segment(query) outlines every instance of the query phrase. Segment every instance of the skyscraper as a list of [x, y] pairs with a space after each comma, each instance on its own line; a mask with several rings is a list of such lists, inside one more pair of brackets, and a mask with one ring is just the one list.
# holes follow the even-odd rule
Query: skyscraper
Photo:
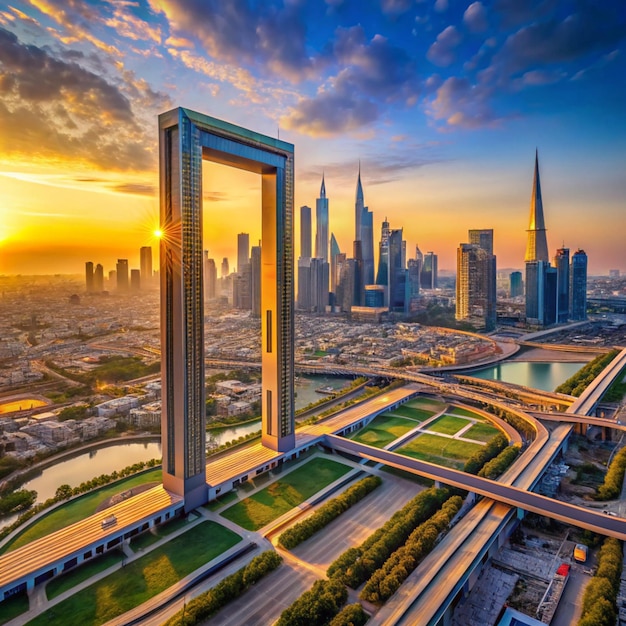
[[330, 247], [330, 291], [335, 294], [339, 277], [337, 263], [337, 257], [341, 254], [340, 249], [334, 234], [331, 234]]
[[217, 288], [217, 269], [215, 261], [213, 258], [208, 258], [208, 253], [205, 259], [204, 276], [205, 288], [205, 292], [204, 294], [205, 300], [212, 300], [216, 298]]
[[237, 273], [242, 274], [245, 270], [245, 266], [249, 264], [250, 249], [249, 238], [249, 233], [240, 233], [237, 237]]
[[312, 258], [310, 264], [310, 290], [311, 296], [310, 311], [317, 313], [324, 313], [328, 302], [329, 263], [320, 258]]
[[526, 293], [525, 304], [527, 322], [534, 325], [543, 325], [545, 317], [545, 279], [546, 269], [549, 264], [545, 261], [536, 260], [526, 262], [526, 273], [525, 277]]
[[408, 312], [414, 312], [418, 310], [419, 302], [420, 282], [421, 262], [416, 259], [409, 259], [407, 263], [407, 296], [408, 300], [407, 307]]
[[403, 228], [390, 230], [388, 240], [388, 304], [390, 312], [406, 313], [408, 309], [407, 294], [407, 273], [402, 263], [403, 259]]
[[570, 319], [576, 321], [587, 319], [587, 255], [583, 250], [579, 249], [573, 254], [571, 261], [570, 274]]
[[321, 183], [320, 196], [316, 201], [316, 230], [315, 257], [319, 258], [328, 263], [329, 229], [329, 201], [326, 195], [324, 176]]
[[540, 261], [549, 262], [548, 248], [547, 243], [545, 222], [542, 201], [538, 161], [538, 154], [536, 150], [535, 166], [533, 184], [530, 207], [530, 214], [525, 261]]
[[376, 280], [376, 284], [381, 285], [388, 285], [389, 250], [389, 235], [390, 231], [389, 224], [386, 217], [382, 223], [381, 230], [381, 236], [379, 244], [379, 260]]
[[557, 272], [556, 276], [557, 280], [556, 291], [556, 323], [566, 323], [568, 320], [570, 304], [570, 284], [569, 271], [570, 267], [569, 252], [569, 248], [561, 248], [556, 251], [554, 259], [554, 266]]
[[229, 265], [228, 258], [224, 257], [222, 261], [221, 268], [221, 278], [226, 278], [229, 274]]
[[462, 243], [457, 250], [456, 316], [456, 320], [481, 320], [487, 330], [492, 330], [496, 324], [496, 258], [493, 254], [493, 229], [485, 229], [481, 230], [469, 230], [470, 243]]
[[97, 264], [94, 273], [94, 291], [98, 293], [104, 291], [104, 272], [102, 264]]
[[311, 215], [311, 208], [305, 205], [300, 207], [300, 226], [301, 230], [300, 245], [300, 257], [305, 258], [311, 258], [312, 254], [312, 238]]
[[523, 295], [524, 291], [522, 277], [522, 273], [519, 271], [514, 271], [509, 275], [510, 287], [509, 291], [510, 293], [510, 297], [513, 298]]
[[144, 289], [152, 286], [153, 273], [152, 260], [152, 246], [145, 246], [140, 248], [140, 276], [141, 284]]
[[[373, 224], [373, 215], [364, 204], [364, 197], [360, 173], [360, 161], [359, 166], [356, 191], [355, 206], [355, 241], [360, 241], [360, 257], [358, 260], [361, 267], [359, 283], [359, 288], [363, 291], [365, 284], [373, 284], [375, 279], [374, 274]], [[359, 298], [360, 302], [364, 302], [364, 292]]]
[[116, 266], [116, 275], [117, 291], [127, 291], [129, 287], [129, 276], [128, 259], [118, 259]]
[[141, 287], [141, 274], [139, 269], [130, 269], [130, 287], [131, 291], [139, 291]]
[[86, 292], [94, 292], [94, 267], [93, 262], [86, 262], [85, 267]]
[[436, 289], [438, 286], [438, 259], [437, 255], [429, 251], [424, 255], [421, 276], [421, 287], [424, 289]]

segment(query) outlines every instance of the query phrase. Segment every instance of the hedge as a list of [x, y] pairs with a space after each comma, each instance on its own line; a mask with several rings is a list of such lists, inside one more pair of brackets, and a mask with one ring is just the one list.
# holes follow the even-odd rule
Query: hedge
[[251, 586], [280, 565], [282, 559], [276, 552], [269, 550], [252, 559], [249, 564], [228, 576], [211, 589], [190, 601], [184, 608], [173, 616], [166, 622], [164, 626], [193, 626], [203, 622], [231, 601], [237, 598]]
[[466, 462], [464, 467], [464, 471], [471, 474], [477, 474], [487, 462], [494, 458], [504, 449], [508, 446], [508, 439], [501, 433], [496, 435], [485, 445], [479, 450], [470, 456]]
[[604, 478], [604, 483], [597, 488], [597, 500], [607, 500], [619, 498], [621, 494], [625, 471], [626, 471], [626, 448], [623, 448], [615, 454], [606, 474]]
[[410, 535], [405, 544], [397, 550], [387, 559], [382, 567], [376, 571], [366, 584], [360, 595], [361, 599], [376, 603], [383, 603], [393, 595], [400, 586], [426, 556], [433, 550], [440, 534], [445, 531], [462, 506], [462, 498], [458, 496], [451, 496], [431, 518], [418, 526]]
[[420, 524], [430, 518], [449, 496], [451, 492], [446, 488], [436, 488], [432, 487], [420, 493], [392, 516], [386, 523], [371, 535], [357, 548], [350, 548], [341, 555], [327, 568], [327, 575], [331, 578], [335, 578], [355, 589], [369, 578], [387, 559], [398, 548], [403, 545], [413, 530]]
[[286, 609], [282, 613], [275, 626], [325, 626], [338, 614], [341, 607], [346, 602], [348, 595], [346, 587], [340, 582], [336, 580], [319, 580], [314, 583], [313, 587]]
[[596, 357], [563, 383], [556, 388], [556, 392], [568, 394], [579, 397], [585, 389], [597, 376], [617, 355], [620, 351], [614, 349], [607, 353]]
[[506, 447], [494, 458], [486, 463], [478, 473], [478, 477], [483, 477], [491, 479], [495, 479], [508, 469], [508, 468], [518, 456], [521, 450], [521, 446], [518, 444]]
[[596, 573], [585, 589], [582, 605], [582, 611], [578, 626], [615, 626], [617, 615], [617, 598], [619, 591], [623, 557], [621, 543], [616, 539], [610, 537], [605, 539], [599, 553]]
[[279, 538], [279, 544], [286, 549], [292, 549], [310, 537], [363, 498], [381, 484], [382, 480], [377, 476], [370, 476], [363, 479], [348, 489], [339, 496], [331, 500], [318, 509], [314, 514], [283, 532]]
[[329, 626], [364, 626], [370, 617], [367, 614], [359, 603], [355, 603], [347, 605], [330, 621]]

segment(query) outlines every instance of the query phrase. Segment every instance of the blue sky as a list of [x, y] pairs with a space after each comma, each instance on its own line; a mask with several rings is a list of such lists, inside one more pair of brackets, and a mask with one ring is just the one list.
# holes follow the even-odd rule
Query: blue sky
[[[626, 125], [626, 3], [619, 0], [499, 0], [470, 3], [450, 0], [298, 1], [141, 0], [137, 1], [21, 0], [0, 7], [0, 179], [5, 189], [0, 230], [0, 272], [80, 271], [85, 260], [110, 263], [119, 257], [133, 257], [149, 239], [149, 223], [157, 213], [156, 115], [180, 105], [295, 143], [296, 152], [296, 205], [314, 205], [323, 171], [330, 203], [330, 224], [343, 251], [351, 250], [356, 175], [360, 159], [366, 203], [374, 213], [376, 233], [386, 216], [394, 229], [403, 226], [410, 253], [416, 246], [439, 253], [441, 267], [454, 269], [456, 246], [467, 239], [468, 228], [494, 228], [498, 267], [522, 267], [535, 148], [539, 153], [550, 254], [560, 245], [587, 250], [592, 274], [616, 267], [625, 271]], [[208, 218], [207, 246], [216, 257], [234, 256], [235, 232], [249, 229], [254, 242], [259, 188], [253, 179], [235, 179], [218, 169], [208, 170], [204, 188]], [[89, 243], [84, 233], [91, 228], [100, 234]]]

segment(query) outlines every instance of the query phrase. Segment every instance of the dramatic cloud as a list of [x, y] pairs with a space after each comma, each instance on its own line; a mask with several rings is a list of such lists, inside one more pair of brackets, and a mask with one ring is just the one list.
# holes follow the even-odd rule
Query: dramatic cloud
[[[48, 51], [33, 45], [22, 44], [14, 34], [0, 28], [0, 126], [3, 130], [3, 154], [10, 156], [20, 156], [35, 160], [61, 161], [68, 160], [119, 170], [144, 169], [154, 163], [151, 142], [145, 135], [133, 112], [130, 101], [121, 88], [75, 63], [56, 58]], [[133, 81], [133, 96], [145, 103], [157, 96], [143, 81]]]
[[496, 118], [490, 106], [489, 101], [493, 92], [485, 86], [473, 86], [468, 79], [464, 78], [451, 77], [446, 80], [437, 91], [436, 98], [431, 102], [432, 107], [431, 112], [436, 119], [444, 119], [449, 125], [473, 128], [493, 124]]
[[153, 7], [163, 12], [182, 37], [190, 35], [198, 39], [214, 59], [235, 65], [261, 68], [296, 81], [311, 73], [314, 63], [305, 50], [306, 25], [301, 15], [299, 3], [287, 3], [283, 6], [269, 3], [256, 3], [249, 0], [240, 2], [223, 2], [219, 0], [153, 0]]
[[361, 26], [348, 29], [340, 29], [337, 33], [334, 49], [335, 58], [342, 69], [323, 86], [313, 98], [303, 98], [290, 113], [281, 119], [281, 125], [313, 135], [328, 135], [357, 129], [377, 119], [386, 104], [397, 102], [409, 106], [415, 103], [419, 90], [414, 64], [403, 49], [391, 45], [387, 39], [378, 35], [367, 43]]
[[474, 2], [468, 7], [463, 16], [463, 20], [470, 31], [476, 33], [483, 32], [488, 29], [487, 12], [484, 6], [481, 2]]
[[451, 65], [456, 59], [456, 48], [461, 41], [462, 37], [454, 26], [449, 26], [438, 35], [436, 41], [432, 44], [427, 53], [427, 58], [436, 65], [443, 67]]
[[610, 49], [626, 36], [626, 18], [607, 9], [602, 4], [596, 5], [582, 4], [580, 12], [569, 15], [561, 21], [553, 19], [542, 22], [535, 22], [522, 28], [508, 38], [494, 61], [504, 64], [511, 73], [534, 69], [534, 66], [555, 63], [564, 63], [579, 59], [590, 53]]

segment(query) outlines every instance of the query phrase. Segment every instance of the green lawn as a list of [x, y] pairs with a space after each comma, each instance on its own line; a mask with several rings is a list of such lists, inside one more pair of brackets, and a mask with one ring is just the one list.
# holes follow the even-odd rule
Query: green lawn
[[16, 595], [6, 600], [0, 602], [0, 625], [8, 622], [12, 620], [16, 617], [29, 610], [29, 600], [27, 595], [25, 592]]
[[183, 517], [175, 517], [170, 520], [156, 527], [153, 532], [149, 531], [139, 534], [131, 539], [131, 547], [134, 552], [148, 547], [163, 538], [183, 528], [190, 523], [188, 519]]
[[436, 413], [442, 410], [446, 407], [445, 403], [431, 398], [421, 397], [415, 398], [417, 399], [410, 400], [403, 405], [408, 407], [422, 409], [429, 411], [433, 413]]
[[216, 523], [207, 520], [142, 557], [62, 602], [28, 623], [34, 626], [66, 626], [71, 615], [71, 623], [83, 626], [95, 626], [106, 622], [145, 602], [239, 542], [241, 537]]
[[341, 463], [325, 458], [316, 457], [260, 491], [228, 508], [221, 515], [248, 530], [257, 530], [284, 514], [348, 472], [352, 468]]
[[234, 491], [229, 491], [215, 500], [203, 506], [210, 511], [215, 511], [225, 505], [233, 501], [238, 499], [237, 493]]
[[81, 497], [58, 508], [26, 527], [23, 532], [16, 536], [14, 540], [0, 549], [0, 554], [13, 550], [24, 545], [83, 519], [95, 513], [99, 504], [113, 495], [127, 490], [136, 486], [152, 482], [162, 482], [162, 472], [159, 467], [139, 475], [133, 476], [111, 484]]
[[48, 600], [53, 599], [91, 577], [120, 562], [124, 557], [123, 551], [115, 549], [94, 558], [64, 574], [53, 579], [48, 582], [45, 589]]
[[447, 415], [443, 415], [427, 426], [427, 430], [444, 434], [453, 435], [463, 428], [467, 426], [469, 422], [464, 418]]
[[469, 417], [476, 419], [480, 421], [484, 421], [483, 416], [479, 414], [468, 409], [463, 408], [454, 406], [449, 410], [447, 412], [448, 414]]
[[409, 420], [402, 417], [395, 417], [387, 413], [376, 417], [369, 425], [350, 436], [352, 440], [379, 448], [382, 448], [418, 425], [415, 421]]
[[427, 410], [422, 408], [418, 408], [412, 407], [405, 405], [401, 405], [395, 408], [391, 411], [389, 413], [400, 416], [420, 422], [424, 421], [436, 413], [436, 411]]
[[489, 423], [478, 423], [474, 425], [463, 434], [463, 437], [480, 441], [487, 442], [496, 435], [501, 433], [501, 430]]
[[467, 459], [482, 447], [480, 444], [475, 444], [428, 434], [422, 434], [395, 452], [411, 457], [444, 466], [462, 470]]

